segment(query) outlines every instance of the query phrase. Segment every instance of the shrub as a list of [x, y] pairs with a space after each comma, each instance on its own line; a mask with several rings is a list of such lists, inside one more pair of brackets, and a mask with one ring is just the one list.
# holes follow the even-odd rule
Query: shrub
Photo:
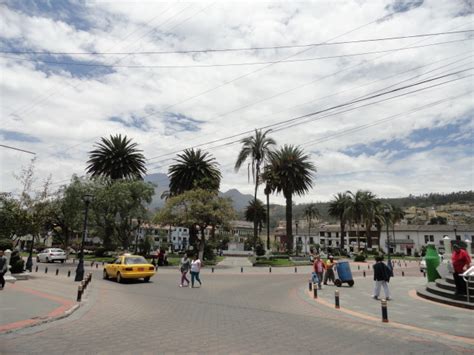
[[10, 262], [11, 267], [10, 269], [11, 273], [22, 273], [24, 270], [24, 261], [22, 260], [18, 251], [14, 251], [13, 253], [12, 251]]
[[259, 239], [258, 238], [255, 252], [257, 256], [260, 256], [265, 255], [265, 249], [263, 244], [261, 240]]
[[358, 254], [360, 255], [356, 255], [354, 259], [355, 262], [364, 262], [366, 259], [366, 255], [362, 254]]
[[96, 257], [104, 257], [106, 250], [107, 252], [106, 248], [102, 247], [100, 247], [96, 249], [94, 253]]
[[204, 254], [203, 259], [206, 260], [213, 260], [215, 259], [214, 246], [214, 245], [208, 243], [208, 244], [205, 245], [204, 250]]
[[9, 239], [0, 239], [0, 250], [5, 250], [9, 249], [12, 250], [13, 248], [13, 241]]

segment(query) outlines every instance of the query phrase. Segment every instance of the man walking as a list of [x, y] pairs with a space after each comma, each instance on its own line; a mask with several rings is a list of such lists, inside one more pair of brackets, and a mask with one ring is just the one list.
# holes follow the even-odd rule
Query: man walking
[[375, 258], [376, 262], [373, 266], [374, 274], [374, 278], [375, 284], [373, 298], [377, 300], [379, 298], [381, 287], [383, 287], [386, 300], [390, 300], [390, 294], [389, 290], [388, 283], [392, 274], [389, 268], [383, 261], [383, 256], [378, 256]]
[[313, 269], [315, 274], [317, 275], [318, 281], [318, 288], [321, 289], [321, 283], [323, 279], [324, 269], [325, 271], [325, 265], [323, 261], [321, 259], [319, 255], [317, 255], [313, 265]]
[[333, 284], [335, 280], [334, 267], [334, 265], [337, 263], [334, 261], [334, 257], [331, 255], [329, 255], [329, 257], [327, 261], [326, 262], [326, 271], [324, 277], [324, 282], [323, 280], [324, 285], [327, 285], [327, 281], [330, 280]]
[[8, 269], [7, 260], [5, 256], [4, 255], [4, 251], [2, 250], [0, 250], [0, 290], [3, 290], [5, 283], [4, 275], [5, 275]]
[[465, 295], [467, 290], [466, 287], [466, 283], [460, 275], [468, 268], [471, 263], [471, 259], [469, 255], [466, 250], [462, 249], [458, 244], [454, 244], [453, 247], [452, 259], [451, 259], [454, 271], [453, 275], [456, 287], [456, 295]]

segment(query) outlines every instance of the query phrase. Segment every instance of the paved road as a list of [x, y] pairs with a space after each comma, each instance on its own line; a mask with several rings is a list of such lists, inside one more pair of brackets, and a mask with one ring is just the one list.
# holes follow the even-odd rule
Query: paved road
[[97, 270], [86, 305], [67, 319], [17, 333], [0, 336], [0, 354], [33, 353], [73, 354], [78, 353], [174, 353], [237, 353], [308, 354], [323, 351], [346, 354], [389, 353], [440, 353], [473, 352], [474, 345], [421, 332], [394, 327], [389, 324], [356, 318], [333, 310], [310, 300], [304, 290], [308, 275], [296, 274], [222, 274], [206, 272], [202, 275], [203, 288], [178, 288], [178, 273], [174, 270], [162, 270], [151, 283], [133, 282], [122, 284], [98, 279], [101, 270]]

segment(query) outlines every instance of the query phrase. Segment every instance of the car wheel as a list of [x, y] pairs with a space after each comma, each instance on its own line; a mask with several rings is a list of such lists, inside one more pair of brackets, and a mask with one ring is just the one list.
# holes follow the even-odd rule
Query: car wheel
[[144, 280], [144, 282], [149, 282], [150, 281], [150, 277], [145, 277]]
[[105, 269], [103, 271], [103, 279], [108, 280], [109, 278], [109, 277]]
[[120, 273], [121, 272], [117, 273], [117, 277], [116, 278], [118, 283], [122, 283], [123, 281], [122, 277]]
[[40, 258], [38, 257], [36, 257], [36, 261], [39, 263], [40, 262]]
[[64, 264], [65, 260], [61, 260], [61, 263]]
[[49, 258], [46, 258], [46, 263], [50, 263], [50, 262]]

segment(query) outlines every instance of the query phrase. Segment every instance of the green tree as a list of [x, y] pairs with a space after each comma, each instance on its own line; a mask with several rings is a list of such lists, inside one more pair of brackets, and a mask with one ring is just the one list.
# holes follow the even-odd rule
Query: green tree
[[345, 227], [348, 222], [347, 209], [349, 204], [350, 198], [347, 193], [337, 193], [330, 202], [328, 210], [329, 216], [339, 219], [341, 233], [340, 236], [340, 246], [341, 250], [344, 250], [344, 241]]
[[179, 225], [184, 225], [199, 231], [199, 236], [196, 242], [196, 246], [199, 252], [199, 257], [202, 258], [204, 254], [204, 250], [206, 242], [205, 237], [205, 232], [208, 227], [222, 227], [220, 228], [228, 227], [230, 221], [236, 217], [230, 200], [225, 198], [219, 197], [215, 191], [210, 191], [198, 188], [184, 192], [167, 200], [165, 205], [154, 218], [155, 223]]
[[270, 245], [270, 196], [275, 190], [276, 182], [276, 178], [269, 166], [266, 166], [262, 175], [262, 179], [265, 183], [265, 187], [264, 192], [266, 196], [266, 209], [267, 209], [266, 213], [267, 221], [266, 219], [267, 231], [267, 250], [270, 250], [271, 246]]
[[309, 155], [306, 155], [301, 148], [290, 145], [286, 145], [274, 152], [270, 152], [270, 161], [269, 165], [275, 180], [275, 192], [282, 193], [286, 201], [286, 232], [288, 240], [288, 250], [293, 251], [292, 214], [293, 203], [292, 198], [295, 193], [301, 196], [309, 191], [313, 184], [313, 175], [316, 171], [316, 168], [310, 160]]
[[222, 176], [218, 168], [218, 164], [213, 157], [206, 152], [202, 152], [199, 148], [198, 150], [191, 149], [185, 151], [177, 156], [176, 163], [169, 167], [168, 174], [170, 180], [169, 187], [169, 195], [175, 196], [195, 188], [201, 188], [216, 191], [219, 189]]
[[266, 223], [266, 214], [265, 207], [261, 201], [257, 199], [256, 201], [254, 200], [250, 201], [248, 205], [245, 210], [245, 217], [246, 221], [252, 222], [257, 218], [259, 232], [260, 234], [263, 228], [263, 223]]
[[363, 205], [364, 191], [358, 190], [355, 194], [350, 191], [346, 191], [349, 198], [348, 203], [346, 209], [346, 214], [351, 222], [355, 223], [356, 227], [356, 236], [357, 240], [358, 250], [360, 250], [360, 240], [359, 229], [363, 219], [363, 211], [364, 207]]
[[[255, 130], [255, 135], [247, 137], [241, 140], [242, 146], [237, 158], [235, 165], [235, 169], [237, 172], [245, 161], [250, 160], [249, 169], [251, 166], [251, 171], [255, 185], [254, 192], [254, 201], [257, 201], [258, 186], [260, 182], [261, 166], [268, 158], [273, 146], [277, 143], [271, 138], [266, 135], [271, 131], [269, 130], [265, 131]], [[256, 246], [258, 235], [258, 217], [256, 213], [253, 219], [254, 225], [254, 248]], [[250, 180], [250, 173], [249, 178]]]
[[372, 248], [372, 240], [371, 229], [375, 222], [376, 214], [378, 210], [377, 206], [381, 203], [377, 199], [376, 195], [369, 191], [363, 191], [362, 200], [362, 220], [364, 223], [366, 231], [367, 248]]
[[105, 177], [112, 180], [125, 179], [142, 179], [146, 172], [145, 159], [141, 150], [137, 149], [137, 143], [132, 143], [132, 140], [119, 134], [108, 138], [101, 137], [101, 143], [96, 143], [96, 148], [89, 153], [88, 165], [86, 169], [87, 173], [90, 173], [92, 177]]

